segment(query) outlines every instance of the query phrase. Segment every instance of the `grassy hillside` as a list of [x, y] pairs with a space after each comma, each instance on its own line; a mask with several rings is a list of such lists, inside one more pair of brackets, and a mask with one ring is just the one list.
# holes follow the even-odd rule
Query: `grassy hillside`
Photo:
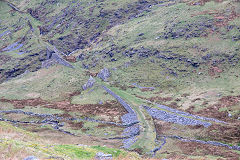
[[[235, 0], [213, 1], [190, 0], [182, 1], [134, 0], [130, 1], [124, 0], [115, 1], [111, 0], [77, 0], [73, 1], [53, 0], [1, 0], [0, 5], [0, 114], [1, 121], [1, 151], [2, 159], [24, 158], [30, 154], [40, 158], [59, 157], [66, 159], [91, 159], [99, 152], [108, 153], [119, 159], [127, 158], [132, 159], [152, 157], [159, 159], [238, 159], [240, 152], [237, 148], [240, 144], [240, 80], [239, 76], [240, 62], [240, 2]], [[115, 97], [104, 90], [103, 86], [107, 87], [132, 108], [139, 122], [131, 126], [124, 126], [122, 117], [128, 113], [121, 102]], [[211, 123], [208, 128], [201, 125], [184, 125], [177, 121], [169, 120], [171, 116], [181, 117], [179, 121], [185, 119], [202, 124]], [[167, 116], [162, 119], [152, 115], [146, 110], [146, 106], [158, 110], [158, 114], [163, 113]], [[103, 68], [107, 68], [110, 74], [106, 82], [97, 76]], [[139, 132], [129, 136], [124, 136], [125, 130], [131, 130], [133, 126], [139, 126]], [[96, 83], [84, 91], [82, 86], [88, 82], [91, 75]], [[129, 137], [134, 143], [124, 150], [110, 148], [122, 148]], [[212, 141], [223, 144], [222, 146], [211, 144]], [[220, 120], [202, 119], [198, 116]], [[162, 108], [158, 105], [163, 105], [171, 108]], [[76, 143], [88, 146], [77, 146]], [[189, 114], [182, 115], [181, 111]]]

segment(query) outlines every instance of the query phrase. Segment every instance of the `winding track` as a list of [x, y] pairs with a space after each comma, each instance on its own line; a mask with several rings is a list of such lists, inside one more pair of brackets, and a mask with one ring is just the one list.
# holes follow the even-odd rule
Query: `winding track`
[[[128, 124], [124, 123], [120, 124], [119, 123], [103, 121], [92, 119], [87, 117], [82, 119], [78, 118], [66, 118], [49, 114], [40, 114], [31, 112], [27, 112], [20, 110], [14, 110], [0, 111], [0, 121], [7, 121], [12, 123], [35, 124], [51, 124], [53, 129], [67, 134], [77, 136], [71, 132], [60, 129], [65, 125], [59, 122], [62, 120], [76, 121], [87, 121], [114, 125], [118, 126], [125, 127], [124, 132], [121, 137], [118, 137], [115, 139], [123, 139], [123, 148], [130, 149], [134, 145], [145, 147], [150, 145], [153, 149], [149, 152], [154, 156], [157, 151], [161, 150], [167, 142], [167, 138], [175, 139], [186, 142], [195, 142], [203, 144], [208, 144], [223, 147], [234, 150], [240, 150], [240, 146], [232, 146], [218, 142], [214, 141], [204, 141], [195, 139], [179, 137], [180, 136], [170, 136], [164, 135], [160, 146], [156, 147], [155, 141], [156, 135], [155, 128], [153, 128], [152, 120], [148, 116], [164, 121], [176, 123], [183, 125], [197, 125], [201, 124], [204, 125], [212, 123], [206, 121], [211, 121], [217, 123], [222, 123], [226, 124], [226, 122], [220, 121], [216, 119], [197, 116], [165, 106], [157, 104], [157, 108], [152, 108], [145, 106], [133, 107], [137, 104], [131, 106], [120, 97], [118, 92], [114, 92], [110, 89], [103, 85], [101, 87], [111, 95], [116, 98], [118, 102], [122, 104], [122, 106], [129, 112], [121, 118], [123, 119], [127, 119]], [[43, 120], [35, 121], [18, 121], [2, 118], [2, 114], [9, 114], [7, 113], [19, 114], [23, 114], [36, 117], [43, 118]], [[127, 96], [123, 97], [129, 101], [126, 97], [131, 97], [133, 96], [127, 93], [126, 92]], [[150, 138], [154, 135], [154, 139]], [[187, 123], [185, 123], [184, 118], [185, 119]], [[110, 139], [114, 139], [116, 138], [108, 138]], [[187, 116], [188, 118], [184, 117]]]
[[[128, 104], [118, 95], [105, 86], [101, 86], [110, 94], [118, 100], [123, 106], [125, 108], [133, 113], [136, 113], [138, 120], [139, 118], [139, 124], [146, 130], [140, 130], [140, 132], [139, 137], [140, 136], [147, 141], [149, 141], [148, 137], [151, 132], [148, 130], [151, 126], [142, 110], [144, 108], [147, 112], [148, 114], [154, 118], [164, 121], [175, 123], [182, 125], [193, 125], [191, 126], [199, 125], [203, 125], [204, 127], [208, 127], [213, 124], [211, 123], [216, 123], [227, 124], [226, 122], [222, 121], [212, 118], [203, 117], [195, 115], [193, 115], [189, 113], [177, 110], [163, 105], [155, 104], [157, 106], [153, 108], [151, 108], [147, 106], [140, 106], [139, 108], [133, 107], [132, 107]], [[195, 142], [203, 144], [209, 144], [214, 146], [225, 147], [229, 149], [236, 150], [240, 150], [240, 146], [232, 146], [218, 142], [214, 141], [204, 141], [195, 139], [187, 138], [183, 138], [178, 136], [174, 136], [179, 140], [187, 142]], [[156, 147], [150, 151], [153, 155], [154, 156], [155, 155], [157, 151], [161, 150], [163, 146], [167, 143], [167, 138], [173, 138], [170, 136], [161, 136], [163, 137], [161, 146]], [[136, 136], [130, 139], [131, 143], [137, 143]], [[127, 96], [133, 96], [127, 93], [126, 92]], [[144, 134], [142, 133], [141, 132], [145, 132]], [[155, 132], [155, 127], [154, 130]]]

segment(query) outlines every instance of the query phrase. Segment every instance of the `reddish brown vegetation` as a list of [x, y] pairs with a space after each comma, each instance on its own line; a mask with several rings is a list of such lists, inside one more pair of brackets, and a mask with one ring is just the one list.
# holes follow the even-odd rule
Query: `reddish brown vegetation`
[[212, 139], [216, 141], [221, 141], [233, 144], [236, 143], [236, 144], [240, 142], [240, 131], [239, 124], [237, 125], [225, 126], [217, 124], [214, 124], [207, 128], [206, 134]]
[[202, 156], [209, 155], [218, 156], [229, 159], [234, 160], [238, 160], [240, 155], [232, 151], [226, 149], [222, 147], [213, 146], [211, 145], [203, 144], [192, 142], [177, 142], [177, 146], [181, 149], [184, 154], [196, 156]]
[[[71, 104], [69, 99], [68, 99], [64, 101], [54, 102], [50, 102], [43, 100], [40, 98], [33, 99], [17, 100], [12, 100], [1, 98], [0, 101], [10, 103], [14, 105], [14, 107], [20, 109], [25, 107], [26, 106], [40, 106], [48, 108], [58, 109], [63, 110], [67, 112], [78, 112], [85, 115], [105, 115], [109, 116], [113, 120], [114, 117], [119, 116], [120, 116], [127, 113], [127, 112], [119, 103], [115, 101], [107, 102], [101, 105], [102, 104], [87, 104], [83, 105], [77, 104]], [[69, 115], [64, 115], [67, 117], [69, 117]], [[75, 95], [74, 93], [70, 95]]]
[[77, 130], [83, 127], [84, 123], [85, 122], [80, 122], [76, 123], [72, 122], [68, 122], [72, 129], [76, 129]]
[[226, 111], [219, 111], [220, 108], [224, 108], [226, 107], [230, 110], [231, 110], [231, 106], [238, 105], [240, 102], [240, 95], [236, 96], [226, 96], [219, 99], [218, 103], [209, 106], [197, 112], [195, 112], [193, 111], [194, 107], [190, 107], [190, 108], [185, 111], [187, 111], [193, 114], [204, 115], [202, 116], [210, 117], [226, 121], [234, 123], [237, 123], [236, 120], [232, 119], [231, 120], [228, 116], [228, 112]]
[[63, 58], [67, 61], [73, 63], [77, 62], [76, 61], [76, 57], [72, 56], [64, 56]]
[[141, 91], [144, 92], [153, 91], [155, 89], [151, 88], [142, 88]]
[[166, 134], [165, 130], [166, 131], [171, 129], [171, 123], [165, 122], [155, 119], [154, 118], [154, 123], [157, 135], [162, 135]]
[[98, 73], [96, 72], [94, 72], [86, 71], [86, 75], [94, 77], [96, 77]]
[[[190, 5], [197, 5], [197, 4], [202, 6], [206, 4], [205, 3], [212, 1], [210, 0], [200, 0], [196, 1], [192, 1], [189, 3], [187, 4]], [[214, 0], [214, 1], [219, 3], [224, 1], [222, 0]]]
[[210, 76], [214, 76], [219, 73], [222, 73], [224, 71], [218, 67], [214, 66], [216, 67], [212, 66], [211, 66], [208, 71], [208, 72]]
[[220, 99], [218, 104], [222, 106], [220, 107], [229, 107], [239, 104], [240, 100], [240, 95], [236, 96], [227, 96], [223, 97]]
[[[227, 12], [223, 10], [209, 10], [200, 12], [196, 14], [192, 14], [192, 16], [205, 15], [210, 14], [208, 15], [213, 15], [215, 22], [215, 26], [219, 27], [226, 26], [230, 23], [229, 22], [234, 20], [239, 17], [240, 17], [240, 13], [239, 15], [236, 11], [236, 8], [235, 7], [231, 7], [231, 12]], [[199, 3], [202, 5], [203, 5], [207, 2], [211, 0], [201, 0], [197, 2], [193, 2], [194, 4]], [[222, 2], [222, 0], [218, 0], [218, 2]]]
[[173, 98], [171, 97], [163, 97], [155, 96], [157, 97], [152, 97], [147, 100], [150, 100], [151, 102], [158, 101], [167, 102], [168, 101], [172, 101]]

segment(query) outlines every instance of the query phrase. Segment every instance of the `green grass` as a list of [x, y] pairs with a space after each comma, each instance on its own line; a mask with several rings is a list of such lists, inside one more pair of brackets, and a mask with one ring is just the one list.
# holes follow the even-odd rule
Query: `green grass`
[[[53, 40], [71, 33], [88, 37], [97, 32], [103, 32], [101, 41], [89, 45], [86, 50], [84, 49], [74, 54], [76, 56], [81, 53], [85, 54], [89, 57], [82, 62], [78, 62], [73, 64], [76, 69], [72, 69], [58, 65], [32, 73], [29, 73], [21, 78], [16, 78], [0, 84], [0, 97], [4, 97], [8, 99], [19, 99], [40, 98], [50, 101], [58, 101], [65, 100], [69, 94], [77, 91], [81, 91], [80, 95], [72, 97], [71, 104], [97, 104], [100, 100], [104, 102], [115, 100], [100, 87], [96, 87], [94, 91], [89, 93], [90, 90], [82, 91], [82, 85], [87, 82], [89, 77], [82, 68], [82, 64], [93, 64], [98, 58], [97, 66], [88, 70], [97, 72], [104, 67], [117, 69], [111, 72], [113, 73], [108, 83], [98, 81], [97, 83], [105, 85], [121, 97], [132, 106], [138, 115], [142, 129], [138, 140], [131, 149], [138, 148], [142, 148], [146, 153], [156, 146], [154, 141], [156, 137], [153, 121], [146, 111], [138, 106], [145, 104], [154, 107], [154, 105], [147, 102], [143, 99], [135, 97], [138, 95], [146, 98], [150, 98], [155, 96], [166, 97], [173, 97], [172, 101], [166, 102], [159, 101], [160, 104], [165, 103], [169, 104], [179, 97], [182, 100], [176, 104], [183, 110], [187, 109], [193, 104], [195, 107], [194, 111], [199, 111], [213, 104], [217, 103], [222, 96], [235, 95], [239, 95], [239, 65], [231, 66], [227, 61], [217, 66], [223, 70], [219, 77], [212, 77], [207, 73], [211, 64], [203, 64], [199, 68], [195, 68], [188, 66], [184, 63], [177, 60], [165, 60], [152, 57], [144, 59], [140, 59], [136, 56], [129, 58], [122, 56], [121, 52], [130, 48], [139, 48], [143, 45], [145, 48], [156, 49], [163, 51], [169, 51], [193, 59], [201, 61], [201, 57], [208, 54], [217, 53], [212, 59], [220, 59], [222, 54], [238, 54], [239, 42], [232, 41], [231, 37], [239, 34], [236, 28], [227, 33], [223, 26], [218, 32], [213, 32], [207, 37], [194, 38], [186, 40], [182, 38], [176, 39], [169, 39], [157, 38], [165, 31], [164, 28], [169, 21], [178, 22], [183, 22], [174, 27], [176, 30], [188, 24], [202, 22], [202, 19], [213, 19], [216, 14], [211, 15], [203, 11], [220, 12], [225, 12], [233, 6], [239, 10], [239, 5], [229, 0], [222, 3], [208, 2], [203, 6], [194, 5], [190, 6], [185, 3], [178, 3], [169, 7], [165, 7], [153, 6], [151, 12], [143, 12], [142, 16], [129, 20], [123, 22], [109, 29], [105, 29], [109, 26], [108, 18], [102, 19], [98, 17], [100, 10], [99, 6], [103, 7], [103, 11], [113, 12], [120, 8], [127, 9], [127, 5], [137, 1], [118, 0], [120, 1], [108, 0], [100, 3], [96, 2], [89, 3], [87, 0], [82, 0], [80, 5], [85, 6], [83, 14], [80, 10], [76, 12], [76, 16], [82, 15], [86, 19], [95, 18], [87, 30], [80, 25], [73, 29], [71, 24], [67, 30], [62, 34], [52, 32], [45, 36], [41, 36], [37, 27], [43, 25], [41, 22], [35, 19], [28, 14], [21, 14], [17, 12], [10, 13], [11, 8], [4, 2], [0, 1], [0, 19], [3, 20], [1, 27], [8, 26], [11, 31], [24, 24], [24, 20], [18, 21], [21, 17], [29, 19], [36, 30], [26, 37], [30, 41], [24, 45], [29, 46], [32, 54], [48, 47], [53, 47], [45, 41], [48, 40]], [[66, 155], [70, 159], [75, 159], [79, 158], [84, 159], [93, 157], [97, 151], [101, 151], [118, 156], [120, 152], [110, 149], [98, 146], [87, 148], [86, 150], [80, 147], [72, 145], [56, 145], [54, 149], [44, 150], [44, 146], [26, 144], [21, 142], [9, 141], [8, 146], [11, 144], [24, 147], [29, 146], [30, 150], [41, 150], [48, 155], [52, 154], [56, 151], [62, 155]], [[105, 137], [104, 132], [114, 136], [121, 132], [121, 129], [112, 127], [105, 127], [100, 129], [96, 129], [97, 123], [85, 122], [83, 128], [88, 130], [84, 133], [79, 129], [73, 129], [68, 126], [65, 129], [80, 135], [90, 134], [99, 137]], [[11, 44], [23, 36], [30, 29], [26, 24], [22, 29], [12, 34], [12, 37], [8, 36], [4, 36], [0, 42], [0, 46]], [[103, 54], [96, 54], [95, 51], [99, 51], [104, 49], [110, 50], [113, 43], [119, 48], [126, 46], [119, 54], [116, 50], [114, 57], [119, 60], [116, 62], [109, 62], [110, 58], [102, 59]], [[24, 11], [28, 8], [36, 8], [43, 0], [39, 1], [35, 0], [31, 1], [25, 0], [21, 1], [15, 0], [8, 0]], [[42, 108], [42, 106], [34, 107], [26, 107], [22, 110], [40, 113], [59, 114], [65, 113], [63, 111], [55, 109]], [[60, 14], [61, 10], [66, 7], [69, 1], [60, 0], [58, 6], [55, 4], [46, 6], [48, 11], [54, 9], [48, 16], [52, 16]], [[156, 90], [149, 92], [143, 92], [137, 88], [132, 89], [128, 88], [133, 83], [137, 83], [142, 86], [151, 87], [156, 87]], [[1, 66], [1, 69], [11, 69], [19, 62], [21, 66], [26, 66], [28, 62], [20, 62], [16, 59]], [[231, 106], [232, 112], [227, 108], [222, 108], [218, 111], [228, 111], [233, 115], [239, 114], [239, 105]], [[196, 136], [200, 131], [186, 129], [186, 133], [178, 133], [184, 136]], [[15, 51], [1, 53], [16, 58], [23, 58], [27, 55], [17, 55]], [[1, 102], [0, 105], [1, 110], [6, 110], [15, 108], [10, 104]], [[229, 23], [229, 25], [235, 25], [239, 26], [239, 17]], [[169, 68], [178, 73], [176, 77], [167, 72]], [[128, 68], [124, 67], [124, 63], [133, 61]], [[95, 6], [92, 17], [89, 15], [90, 9]], [[191, 101], [200, 96], [201, 100], [194, 102]], [[73, 115], [84, 116], [79, 113], [69, 113]], [[189, 97], [181, 97], [188, 92]], [[94, 28], [97, 24], [101, 24], [98, 29]], [[197, 49], [207, 48], [205, 52]], [[210, 103], [206, 105], [201, 105], [205, 101]], [[145, 33], [142, 37], [137, 36], [141, 33]], [[69, 46], [58, 46], [64, 49]], [[38, 64], [32, 64], [33, 69]], [[184, 73], [177, 70], [186, 70]], [[103, 117], [92, 116], [98, 119]], [[167, 56], [171, 53], [163, 53]], [[90, 52], [88, 47], [93, 48]], [[149, 62], [154, 59], [155, 63]], [[176, 133], [171, 130], [170, 134]], [[54, 25], [55, 32], [57, 25]], [[74, 5], [70, 3], [70, 8]], [[161, 93], [154, 94], [159, 91]]]
[[148, 117], [151, 119], [146, 121], [147, 118], [146, 117], [148, 116], [144, 110], [139, 107], [139, 106], [143, 104], [143, 100], [140, 99], [124, 91], [114, 87], [112, 87], [105, 83], [98, 80], [97, 81], [98, 83], [106, 86], [123, 99], [129, 104], [130, 104], [133, 109], [137, 114], [140, 124], [143, 128], [139, 136], [136, 138], [138, 138], [137, 142], [129, 149], [141, 148], [144, 150], [142, 151], [148, 152], [152, 150], [155, 146], [155, 141], [154, 143], [156, 136], [154, 130], [154, 126], [151, 117]]
[[42, 106], [30, 107], [32, 106], [25, 106], [24, 109], [21, 109], [24, 111], [36, 113], [43, 114], [62, 114], [65, 112], [59, 109], [56, 109], [46, 108]]
[[98, 104], [101, 100], [103, 103], [107, 101], [111, 101], [115, 99], [110, 96], [111, 95], [106, 94], [106, 92], [100, 87], [96, 86], [92, 88], [82, 92], [81, 94], [76, 96], [72, 97], [72, 101], [70, 101], [74, 104]]
[[75, 91], [80, 91], [82, 90], [81, 86], [87, 81], [87, 77], [83, 76], [84, 72], [82, 68], [77, 64], [75, 64], [76, 69], [73, 69], [61, 66], [55, 66], [50, 69], [43, 69], [34, 73], [30, 73], [21, 78], [16, 78], [0, 85], [1, 90], [0, 93], [0, 97], [3, 96], [10, 99], [25, 99], [41, 97], [42, 99], [49, 100], [60, 100], [65, 99], [67, 93], [72, 93]]
[[27, 155], [33, 155], [39, 158], [56, 157], [61, 157], [65, 159], [93, 159], [98, 152], [102, 152], [106, 154], [112, 154], [114, 158], [121, 156], [126, 156], [128, 153], [125, 151], [118, 149], [111, 148], [99, 146], [85, 146], [83, 147], [75, 145], [67, 144], [47, 144], [50, 142], [44, 140], [37, 136], [37, 134], [13, 126], [8, 123], [4, 122], [0, 122], [0, 130], [1, 134], [0, 141], [1, 141], [0, 146], [0, 154], [7, 150], [10, 153], [2, 155], [6, 158], [14, 158], [14, 156], [22, 157], [23, 156], [27, 157]]
[[60, 152], [69, 155], [69, 157], [76, 159], [91, 159], [95, 157], [96, 153], [101, 152], [105, 153], [106, 154], [111, 154], [114, 156], [112, 157], [117, 157], [121, 155], [126, 155], [126, 152], [122, 151], [122, 150], [110, 148], [99, 146], [79, 147], [72, 145], [59, 145], [54, 147], [54, 149], [58, 152]]

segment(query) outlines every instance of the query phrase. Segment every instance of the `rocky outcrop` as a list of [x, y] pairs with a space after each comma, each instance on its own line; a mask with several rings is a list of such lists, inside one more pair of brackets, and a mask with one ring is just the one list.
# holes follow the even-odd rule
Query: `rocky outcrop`
[[88, 90], [86, 89], [92, 88], [95, 83], [95, 79], [91, 76], [90, 77], [86, 84], [85, 83], [82, 87], [83, 90]]
[[46, 52], [47, 56], [46, 55], [47, 60], [42, 63], [42, 68], [47, 68], [52, 65], [54, 64], [58, 64], [63, 65], [70, 68], [75, 68], [72, 65], [61, 57], [57, 49], [55, 47], [54, 51], [48, 48], [47, 48]]
[[37, 70], [41, 69], [42, 63], [43, 62], [47, 60], [46, 55], [46, 50], [41, 50], [40, 52], [28, 55], [22, 58], [18, 58], [14, 59], [14, 64], [11, 68], [3, 69], [0, 68], [0, 72], [1, 76], [0, 79], [0, 83], [5, 82], [3, 81], [9, 80], [22, 74], [26, 72], [26, 70], [30, 71], [31, 72], [37, 71]]
[[111, 75], [110, 71], [108, 70], [110, 69], [105, 68], [101, 70], [97, 75], [97, 77], [103, 80], [103, 81], [107, 81], [108, 79]]

